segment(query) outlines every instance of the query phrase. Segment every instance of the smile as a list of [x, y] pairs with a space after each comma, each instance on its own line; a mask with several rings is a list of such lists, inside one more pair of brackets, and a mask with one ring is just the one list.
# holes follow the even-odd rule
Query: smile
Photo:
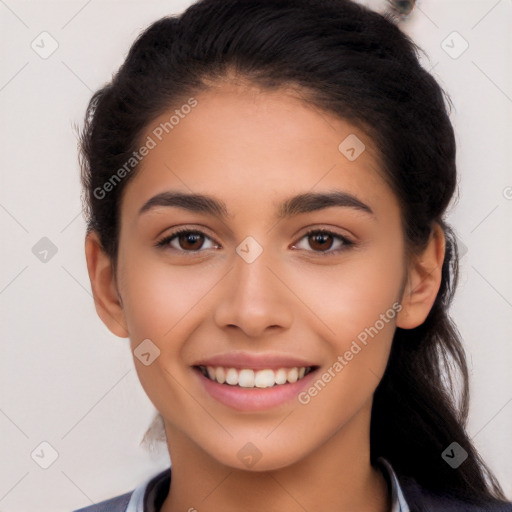
[[224, 384], [246, 388], [265, 388], [294, 383], [301, 379], [316, 368], [314, 367], [299, 367], [272, 369], [263, 369], [259, 370], [228, 368], [220, 366], [200, 366], [195, 367], [206, 377], [211, 380], [220, 384]]

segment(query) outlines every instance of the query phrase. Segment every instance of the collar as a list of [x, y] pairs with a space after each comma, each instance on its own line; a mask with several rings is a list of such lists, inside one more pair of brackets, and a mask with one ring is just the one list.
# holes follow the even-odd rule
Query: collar
[[[147, 479], [136, 488], [133, 492], [125, 512], [158, 512], [168, 493], [171, 479], [171, 467]], [[410, 512], [410, 509], [405, 499], [401, 485], [389, 461], [383, 457], [379, 457], [376, 461], [379, 466], [382, 470], [388, 484], [388, 488], [391, 494], [391, 501], [392, 505], [391, 512]]]
[[388, 482], [388, 488], [391, 494], [391, 501], [392, 505], [391, 512], [410, 512], [410, 509], [405, 499], [401, 485], [390, 463], [383, 457], [379, 457], [376, 462], [381, 467]]

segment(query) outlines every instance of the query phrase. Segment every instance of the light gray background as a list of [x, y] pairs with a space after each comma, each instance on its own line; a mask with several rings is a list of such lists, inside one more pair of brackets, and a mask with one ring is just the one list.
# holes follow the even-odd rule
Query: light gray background
[[[94, 311], [84, 254], [84, 222], [81, 216], [79, 173], [73, 124], [81, 123], [89, 98], [117, 70], [138, 32], [161, 16], [182, 11], [191, 1], [32, 1], [0, 0], [0, 172], [0, 219], [2, 234], [0, 297], [2, 324], [0, 403], [0, 511], [68, 511], [126, 492], [169, 465], [168, 452], [151, 453], [138, 446], [155, 410], [139, 384], [127, 340], [111, 335]], [[512, 269], [510, 264], [512, 244], [512, 121], [512, 0], [425, 0], [419, 2], [413, 16], [402, 26], [430, 55], [424, 62], [450, 94], [455, 106], [452, 118], [457, 132], [460, 198], [448, 217], [468, 251], [461, 260], [461, 280], [452, 312], [465, 341], [470, 366], [472, 398], [468, 432], [512, 500], [512, 322]], [[44, 264], [31, 252], [34, 245], [45, 236], [57, 247], [57, 253]], [[47, 31], [59, 46], [46, 60], [31, 48], [32, 41], [48, 50], [52, 41], [40, 32]], [[59, 456], [46, 470], [39, 466], [51, 461], [52, 448]], [[378, 11], [385, 1], [367, 1]], [[470, 46], [457, 58], [465, 42]]]

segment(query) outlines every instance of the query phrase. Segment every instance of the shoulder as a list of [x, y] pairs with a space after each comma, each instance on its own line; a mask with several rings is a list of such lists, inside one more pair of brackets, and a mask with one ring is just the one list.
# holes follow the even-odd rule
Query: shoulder
[[418, 483], [413, 478], [402, 476], [398, 476], [400, 483], [405, 498], [410, 508], [410, 512], [459, 512], [463, 510], [465, 512], [512, 512], [512, 502], [502, 503], [475, 504], [449, 495], [438, 493], [424, 487]]
[[124, 494], [89, 506], [73, 511], [74, 512], [125, 512], [132, 495], [133, 491]]
[[131, 491], [104, 501], [73, 511], [74, 512], [137, 512], [145, 510], [154, 509], [158, 510], [165, 497], [167, 496], [169, 489], [171, 474], [170, 467], [148, 478]]

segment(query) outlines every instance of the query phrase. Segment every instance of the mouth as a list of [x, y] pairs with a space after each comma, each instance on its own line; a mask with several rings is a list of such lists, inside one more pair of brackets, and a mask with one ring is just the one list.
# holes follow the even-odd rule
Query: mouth
[[192, 367], [197, 371], [201, 372], [204, 377], [216, 383], [234, 387], [249, 388], [267, 388], [271, 387], [284, 386], [295, 383], [317, 369], [317, 366], [281, 368], [277, 369], [262, 369], [256, 370], [248, 368], [230, 368], [219, 366], [206, 366], [200, 365]]

